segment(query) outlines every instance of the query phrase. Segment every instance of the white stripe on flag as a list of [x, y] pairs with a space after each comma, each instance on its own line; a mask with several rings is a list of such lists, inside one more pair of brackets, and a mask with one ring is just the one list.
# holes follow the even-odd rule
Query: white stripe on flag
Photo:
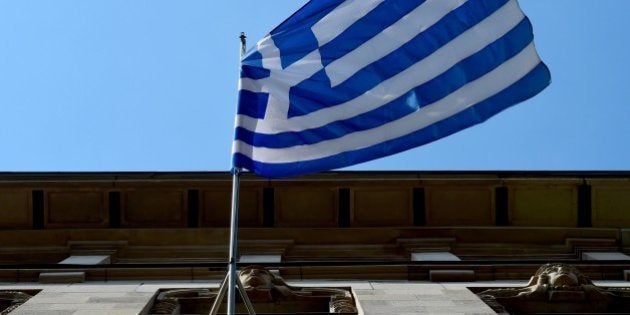
[[[513, 84], [526, 75], [540, 63], [540, 59], [537, 54], [533, 42], [526, 49], [491, 72], [459, 89], [445, 98], [431, 105], [424, 107], [417, 111], [398, 120], [390, 122], [379, 127], [360, 132], [355, 132], [339, 138], [325, 141], [310, 145], [303, 145], [281, 149], [272, 149], [259, 147], [254, 151], [250, 145], [239, 140], [234, 144], [238, 151], [260, 162], [275, 163], [288, 163], [322, 158], [342, 152], [360, 149], [374, 145], [406, 135], [456, 114], [492, 96]], [[249, 152], [253, 152], [253, 156]]]

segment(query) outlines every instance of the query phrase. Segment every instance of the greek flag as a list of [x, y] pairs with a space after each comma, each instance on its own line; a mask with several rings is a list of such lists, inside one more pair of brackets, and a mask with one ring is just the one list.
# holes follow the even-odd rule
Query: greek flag
[[532, 26], [515, 0], [314, 0], [309, 2], [260, 41], [242, 58], [238, 106], [233, 147], [233, 166], [250, 170], [261, 176], [272, 178], [300, 175], [344, 167], [404, 151], [434, 141], [481, 122], [509, 107], [536, 95], [550, 83], [550, 71], [541, 61], [534, 46]]

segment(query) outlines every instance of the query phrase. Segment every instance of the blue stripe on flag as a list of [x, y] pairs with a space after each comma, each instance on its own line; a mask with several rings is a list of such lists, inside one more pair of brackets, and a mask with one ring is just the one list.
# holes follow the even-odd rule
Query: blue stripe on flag
[[379, 108], [343, 121], [337, 121], [319, 128], [295, 132], [287, 132], [270, 135], [258, 134], [237, 126], [236, 138], [257, 147], [279, 148], [295, 146], [302, 144], [312, 144], [322, 141], [341, 137], [347, 134], [377, 127], [405, 116], [424, 106], [440, 100], [470, 82], [475, 80], [499, 66], [505, 61], [513, 57], [530, 44], [534, 37], [531, 31], [531, 25], [528, 19], [523, 19], [518, 25], [503, 37], [482, 50], [457, 64], [443, 74], [428, 82], [411, 90], [395, 100]]
[[238, 114], [247, 116], [259, 119], [263, 119], [265, 114], [268, 102], [269, 94], [267, 93], [256, 93], [245, 90], [241, 90], [239, 93], [239, 103], [246, 104], [248, 105], [244, 106], [239, 106], [237, 110]]
[[[398, 74], [419, 61], [430, 55], [443, 46], [475, 25], [506, 4], [509, 0], [488, 0], [484, 1], [469, 1], [447, 15], [441, 20], [425, 31], [387, 56], [361, 70], [343, 83], [335, 87], [331, 87], [330, 81], [323, 70], [317, 73], [310, 79], [291, 87], [289, 117], [305, 115], [322, 108], [341, 104], [357, 97], [381, 82]], [[347, 52], [346, 42], [333, 41], [320, 49], [322, 60], [326, 60], [343, 56]], [[350, 30], [343, 33], [340, 37], [349, 36], [359, 36], [355, 30]]]
[[239, 165], [267, 177], [274, 178], [285, 177], [317, 172], [349, 166], [404, 151], [442, 138], [461, 130], [482, 122], [502, 111], [537, 94], [549, 84], [549, 69], [542, 62], [527, 75], [510, 87], [480, 103], [449, 118], [423, 129], [414, 132], [402, 137], [359, 150], [345, 152], [324, 158], [313, 160], [289, 163], [263, 163], [255, 161], [239, 152], [234, 154], [234, 165]]

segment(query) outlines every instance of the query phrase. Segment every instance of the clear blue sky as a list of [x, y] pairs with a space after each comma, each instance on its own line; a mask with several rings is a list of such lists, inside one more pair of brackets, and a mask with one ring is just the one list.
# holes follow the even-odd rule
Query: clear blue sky
[[[293, 0], [168, 1], [164, 0], [0, 0], [0, 171], [229, 171], [234, 111], [236, 105], [240, 31], [247, 32], [250, 46], [306, 2]], [[487, 122], [428, 145], [396, 155], [352, 167], [353, 170], [630, 170], [630, 59], [630, 18], [630, 0], [520, 0], [521, 6], [533, 22], [538, 51], [551, 70], [553, 79], [551, 86], [534, 98], [493, 117]]]

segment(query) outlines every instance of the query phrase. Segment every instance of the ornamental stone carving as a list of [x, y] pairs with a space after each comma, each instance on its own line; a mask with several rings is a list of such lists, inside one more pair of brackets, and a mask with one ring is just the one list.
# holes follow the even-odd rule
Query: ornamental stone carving
[[24, 303], [33, 296], [23, 292], [15, 291], [0, 291], [0, 315], [8, 314]]
[[[239, 278], [249, 298], [257, 312], [271, 314], [275, 313], [282, 314], [321, 313], [332, 313], [357, 314], [356, 303], [349, 289], [324, 287], [298, 287], [289, 285], [280, 277], [260, 266], [252, 266], [242, 269], [239, 273]], [[215, 289], [173, 289], [160, 292], [154, 302], [149, 314], [180, 314], [184, 313], [191, 314], [206, 314], [219, 291]]]
[[591, 280], [574, 267], [566, 264], [552, 263], [541, 266], [531, 278], [527, 286], [520, 288], [504, 288], [490, 289], [476, 294], [499, 314], [559, 313], [630, 313], [630, 290], [626, 288], [607, 288], [595, 286]]

